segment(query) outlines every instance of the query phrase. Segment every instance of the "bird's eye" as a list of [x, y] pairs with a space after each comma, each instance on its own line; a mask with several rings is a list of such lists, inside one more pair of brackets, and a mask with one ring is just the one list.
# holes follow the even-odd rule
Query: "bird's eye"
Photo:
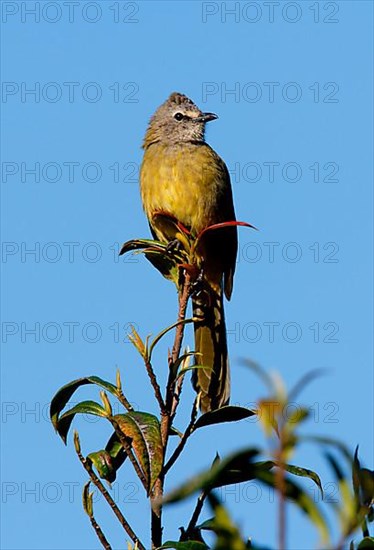
[[181, 121], [184, 117], [184, 115], [182, 113], [178, 112], [174, 115], [174, 117], [177, 121]]

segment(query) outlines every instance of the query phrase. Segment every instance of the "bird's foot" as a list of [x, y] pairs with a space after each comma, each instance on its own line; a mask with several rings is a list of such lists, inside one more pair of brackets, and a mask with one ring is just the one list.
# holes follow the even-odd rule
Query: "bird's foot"
[[169, 242], [166, 247], [166, 252], [169, 254], [174, 254], [175, 252], [179, 252], [183, 247], [183, 246], [179, 239], [176, 238]]

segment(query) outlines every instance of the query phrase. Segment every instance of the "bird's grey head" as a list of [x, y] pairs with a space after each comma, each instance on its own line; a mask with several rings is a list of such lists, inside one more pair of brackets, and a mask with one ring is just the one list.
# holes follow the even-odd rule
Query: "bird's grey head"
[[207, 122], [218, 118], [215, 114], [202, 112], [188, 97], [180, 93], [174, 92], [169, 97], [156, 111], [151, 119], [144, 139], [143, 148], [147, 147], [154, 142], [175, 143], [197, 141], [199, 142], [204, 141], [205, 125]]

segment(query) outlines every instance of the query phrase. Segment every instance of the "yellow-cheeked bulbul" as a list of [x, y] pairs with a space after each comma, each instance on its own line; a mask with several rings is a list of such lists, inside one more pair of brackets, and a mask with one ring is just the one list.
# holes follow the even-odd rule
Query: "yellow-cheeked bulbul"
[[[235, 215], [229, 174], [225, 163], [205, 141], [204, 135], [206, 123], [217, 118], [215, 114], [202, 112], [187, 96], [173, 92], [168, 99], [157, 109], [150, 121], [143, 143], [144, 155], [140, 173], [140, 183], [143, 206], [155, 238], [167, 244], [174, 239], [174, 235], [168, 233], [167, 228], [155, 223], [155, 216], [161, 212], [176, 219], [195, 236], [211, 225], [235, 220]], [[199, 250], [204, 282], [209, 292], [197, 292], [192, 296], [193, 314], [197, 319], [194, 324], [196, 364], [206, 367], [193, 370], [193, 384], [196, 391], [200, 393], [200, 407], [203, 412], [217, 409], [227, 404], [230, 397], [230, 377], [223, 303], [223, 291], [227, 299], [231, 298], [237, 251], [237, 228], [230, 227], [206, 232], [203, 245]]]

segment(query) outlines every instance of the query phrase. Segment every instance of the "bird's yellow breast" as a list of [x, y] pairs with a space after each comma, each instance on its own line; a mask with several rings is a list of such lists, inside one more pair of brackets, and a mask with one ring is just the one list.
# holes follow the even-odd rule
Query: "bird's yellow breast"
[[144, 209], [151, 222], [153, 213], [161, 211], [173, 216], [195, 233], [199, 232], [204, 228], [219, 221], [220, 214], [217, 208], [217, 198], [220, 193], [224, 192], [227, 184], [227, 177], [224, 164], [218, 155], [206, 144], [195, 144], [191, 143], [173, 144], [154, 143], [146, 149], [143, 160], [140, 173], [140, 183], [142, 200]]

